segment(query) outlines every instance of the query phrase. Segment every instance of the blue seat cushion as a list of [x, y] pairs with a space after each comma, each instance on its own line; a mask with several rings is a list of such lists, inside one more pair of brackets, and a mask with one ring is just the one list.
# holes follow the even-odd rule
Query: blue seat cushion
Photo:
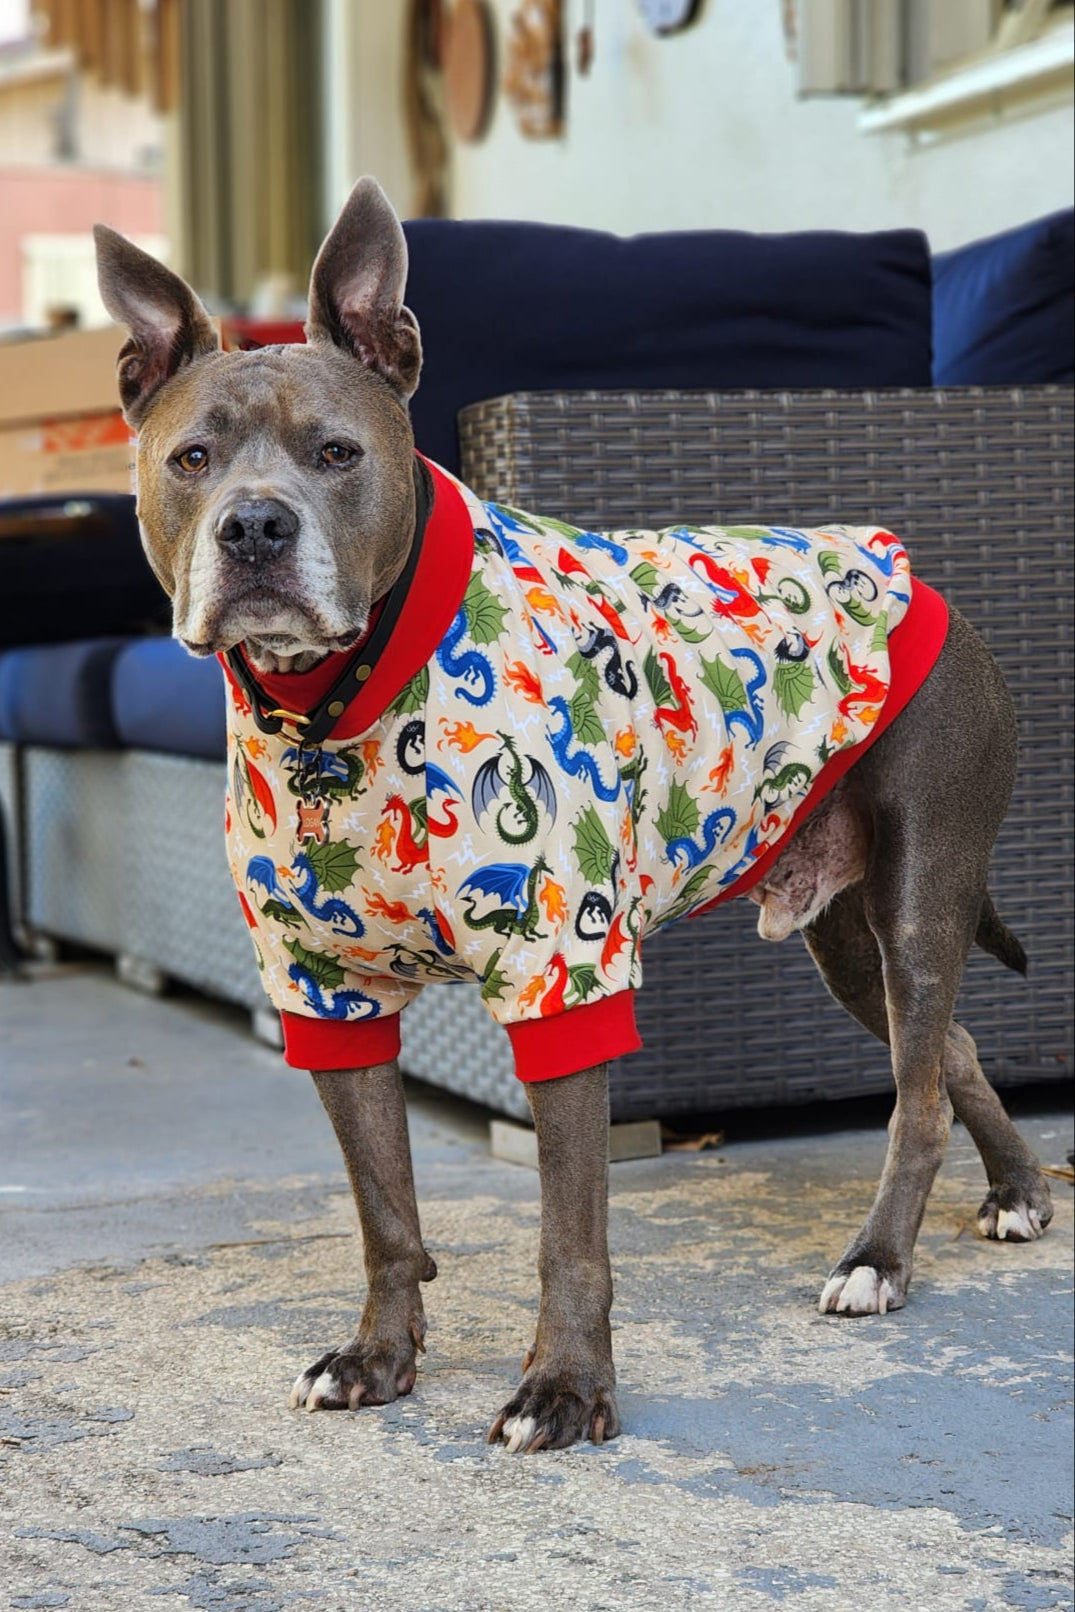
[[112, 668], [112, 709], [118, 740], [123, 745], [216, 760], [224, 757], [226, 748], [224, 676], [216, 658], [192, 658], [174, 638], [153, 638], [130, 642], [117, 657]]
[[996, 236], [937, 256], [934, 261], [934, 380], [937, 385], [997, 385], [1073, 382], [1075, 369], [1075, 211], [1068, 209]]
[[931, 264], [926, 237], [914, 230], [862, 234], [829, 232], [765, 235], [717, 231], [656, 234], [625, 238], [602, 232], [534, 223], [421, 219], [404, 224], [411, 259], [406, 299], [421, 325], [425, 366], [411, 409], [418, 448], [456, 473], [459, 467], [456, 414], [469, 403], [518, 390], [613, 388], [840, 388], [929, 386], [931, 374]]
[[71, 642], [83, 638], [140, 634], [152, 626], [166, 626], [170, 621], [170, 606], [143, 553], [133, 496], [93, 492], [0, 500], [0, 647]]
[[12, 649], [0, 654], [0, 738], [21, 743], [71, 747], [112, 748], [119, 742], [112, 717], [111, 682], [112, 666], [127, 640], [120, 638], [99, 638], [68, 643]]

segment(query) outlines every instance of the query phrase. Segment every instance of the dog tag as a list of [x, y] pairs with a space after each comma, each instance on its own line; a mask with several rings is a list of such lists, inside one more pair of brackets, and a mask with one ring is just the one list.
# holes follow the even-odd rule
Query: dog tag
[[297, 838], [300, 843], [312, 842], [318, 844], [326, 844], [329, 827], [329, 802], [319, 798], [311, 801], [299, 801], [297, 807]]

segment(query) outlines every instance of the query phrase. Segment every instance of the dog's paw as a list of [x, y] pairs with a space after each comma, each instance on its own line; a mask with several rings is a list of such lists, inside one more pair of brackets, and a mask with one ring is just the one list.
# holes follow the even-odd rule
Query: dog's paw
[[383, 1405], [411, 1392], [416, 1379], [415, 1346], [378, 1347], [356, 1343], [339, 1350], [329, 1351], [297, 1378], [291, 1390], [290, 1408], [310, 1410], [355, 1410], [364, 1405]]
[[488, 1436], [489, 1443], [503, 1442], [508, 1453], [534, 1453], [542, 1449], [562, 1449], [588, 1438], [597, 1445], [617, 1437], [621, 1429], [614, 1391], [611, 1387], [584, 1386], [565, 1374], [551, 1375], [538, 1373], [525, 1381], [494, 1422]]
[[886, 1313], [902, 1307], [905, 1301], [905, 1284], [901, 1283], [896, 1275], [865, 1264], [857, 1264], [849, 1268], [837, 1267], [827, 1281], [819, 1299], [818, 1309], [821, 1314], [832, 1313], [849, 1316]]
[[1039, 1177], [1039, 1182], [1028, 1188], [996, 1187], [991, 1190], [978, 1210], [977, 1226], [978, 1234], [987, 1239], [1023, 1243], [1039, 1239], [1052, 1219], [1053, 1209], [1048, 1187]]

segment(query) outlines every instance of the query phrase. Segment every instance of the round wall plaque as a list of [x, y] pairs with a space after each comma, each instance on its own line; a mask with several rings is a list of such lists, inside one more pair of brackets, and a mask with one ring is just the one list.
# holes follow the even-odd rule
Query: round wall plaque
[[487, 0], [458, 0], [446, 20], [447, 36], [444, 65], [447, 110], [452, 129], [460, 139], [471, 141], [480, 139], [487, 127], [492, 106], [494, 77], [492, 23]]

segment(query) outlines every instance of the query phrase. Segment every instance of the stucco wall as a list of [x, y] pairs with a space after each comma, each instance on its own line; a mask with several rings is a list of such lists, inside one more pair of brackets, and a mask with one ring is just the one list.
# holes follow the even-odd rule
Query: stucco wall
[[[966, 126], [933, 145], [917, 144], [902, 133], [866, 137], [855, 127], [861, 104], [853, 98], [797, 100], [794, 65], [786, 59], [778, 0], [704, 0], [698, 24], [677, 36], [656, 40], [639, 20], [633, 0], [602, 0], [596, 10], [596, 59], [589, 78], [569, 77], [566, 132], [560, 140], [532, 143], [518, 134], [510, 107], [498, 97], [488, 137], [476, 145], [455, 145], [453, 164], [453, 211], [459, 216], [523, 217], [596, 226], [621, 232], [719, 226], [767, 231], [820, 227], [863, 229], [912, 224], [926, 229], [937, 249], [952, 246], [1072, 203], [1074, 122], [1071, 101]], [[382, 172], [398, 207], [408, 203], [400, 111], [403, 11], [374, 0], [355, 0], [347, 70], [354, 101], [331, 194], [339, 201], [346, 181], [363, 171]], [[516, 0], [493, 0], [499, 42], [504, 42]], [[567, 0], [569, 46], [582, 11], [581, 0]]]
[[[86, 263], [92, 267], [92, 225], [100, 220], [137, 239], [157, 242], [163, 231], [160, 183], [157, 179], [75, 168], [48, 168], [14, 167], [0, 170], [0, 326], [19, 323], [41, 313], [25, 306], [26, 257], [22, 246], [26, 237], [55, 235], [84, 237]], [[97, 307], [93, 322], [104, 322], [104, 309]]]

